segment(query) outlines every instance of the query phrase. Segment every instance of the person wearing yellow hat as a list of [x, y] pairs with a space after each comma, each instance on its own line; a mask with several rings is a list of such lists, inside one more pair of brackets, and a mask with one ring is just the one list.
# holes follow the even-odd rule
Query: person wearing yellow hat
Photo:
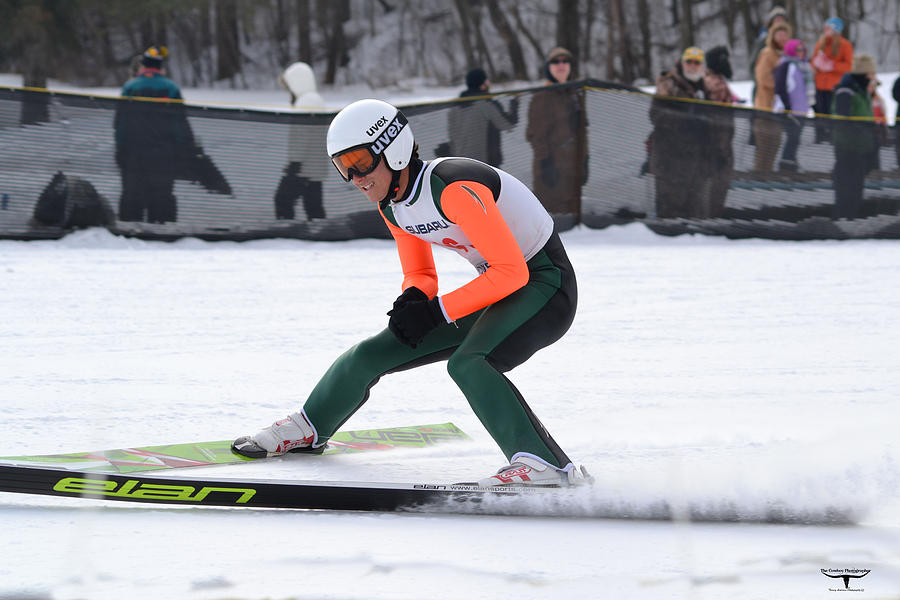
[[681, 60], [682, 72], [685, 78], [692, 82], [697, 82], [702, 78], [705, 72], [705, 54], [703, 50], [697, 47], [688, 47], [682, 54]]
[[854, 55], [850, 72], [844, 75], [834, 90], [831, 107], [832, 114], [839, 118], [833, 122], [832, 135], [835, 158], [833, 177], [835, 193], [835, 203], [833, 213], [835, 219], [853, 219], [858, 218], [863, 198], [865, 176], [876, 165], [878, 146], [871, 98], [868, 90], [870, 82], [875, 79], [876, 65], [874, 58], [866, 53]]

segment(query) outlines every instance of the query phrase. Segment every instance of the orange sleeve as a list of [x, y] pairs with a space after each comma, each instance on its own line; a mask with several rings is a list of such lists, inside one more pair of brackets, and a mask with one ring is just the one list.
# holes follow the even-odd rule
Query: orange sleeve
[[842, 38], [838, 55], [835, 59], [835, 63], [834, 72], [843, 76], [843, 74], [850, 71], [852, 66], [854, 50], [851, 41]]
[[430, 243], [420, 239], [404, 231], [391, 223], [385, 217], [385, 222], [397, 244], [398, 252], [404, 277], [402, 285], [402, 290], [415, 286], [432, 299], [438, 292], [438, 279]]
[[443, 308], [452, 321], [488, 306], [509, 295], [526, 284], [529, 278], [529, 271], [519, 245], [502, 216], [489, 189], [482, 184], [469, 181], [456, 181], [447, 186], [443, 191], [440, 198], [441, 209], [448, 218], [462, 228], [469, 240], [491, 266], [486, 271], [462, 287], [441, 296]]

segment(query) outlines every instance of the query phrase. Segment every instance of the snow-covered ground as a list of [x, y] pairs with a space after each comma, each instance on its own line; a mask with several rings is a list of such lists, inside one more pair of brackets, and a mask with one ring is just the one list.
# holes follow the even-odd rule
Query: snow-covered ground
[[[551, 517], [331, 513], [300, 511], [144, 507], [95, 501], [0, 494], [0, 598], [80, 599], [369, 598], [702, 598], [837, 598], [844, 582], [823, 576], [820, 569], [871, 569], [867, 577], [850, 582], [863, 598], [900, 598], [900, 444], [897, 440], [900, 248], [892, 241], [798, 243], [691, 237], [659, 238], [638, 224], [598, 231], [578, 228], [562, 235], [580, 279], [580, 310], [569, 335], [509, 374], [562, 446], [596, 476], [595, 498], [638, 509], [663, 499], [677, 505], [727, 506], [751, 516], [774, 506], [814, 514], [836, 505], [858, 514], [858, 524], [845, 526], [700, 524]], [[104, 230], [86, 230], [49, 243], [0, 241], [0, 426], [0, 457], [228, 438], [252, 432], [300, 406], [307, 391], [340, 351], [383, 326], [400, 284], [398, 259], [391, 241], [210, 243], [187, 239], [172, 244], [114, 237]], [[472, 479], [502, 466], [503, 459], [440, 364], [385, 377], [347, 428], [453, 421], [475, 439], [430, 449], [285, 460], [193, 470], [205, 476], [383, 481]], [[451, 253], [435, 252], [445, 292], [474, 275], [467, 264]]]

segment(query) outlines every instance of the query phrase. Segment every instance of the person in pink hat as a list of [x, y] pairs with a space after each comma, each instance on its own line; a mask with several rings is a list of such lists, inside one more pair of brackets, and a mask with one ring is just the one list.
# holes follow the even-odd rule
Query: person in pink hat
[[774, 71], [775, 96], [774, 111], [785, 114], [784, 124], [786, 139], [778, 170], [795, 172], [798, 170], [797, 155], [803, 123], [803, 118], [807, 116], [810, 108], [807, 86], [812, 74], [806, 67], [806, 48], [801, 40], [791, 39], [784, 44], [784, 53]]
[[[851, 70], [854, 54], [854, 49], [852, 43], [841, 35], [845, 27], [843, 20], [837, 17], [831, 17], [824, 22], [822, 34], [815, 45], [810, 58], [810, 63], [814, 71], [816, 93], [815, 112], [819, 114], [831, 114], [831, 106], [834, 89], [840, 82], [843, 76]], [[827, 141], [829, 129], [827, 120], [821, 120], [817, 123], [816, 138], [817, 143]]]

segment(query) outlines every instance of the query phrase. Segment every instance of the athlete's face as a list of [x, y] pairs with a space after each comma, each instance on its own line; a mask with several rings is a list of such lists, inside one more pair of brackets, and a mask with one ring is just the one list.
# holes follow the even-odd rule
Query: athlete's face
[[376, 168], [366, 175], [360, 176], [354, 172], [351, 180], [353, 184], [366, 195], [367, 199], [374, 203], [378, 203], [387, 195], [392, 177], [392, 172], [386, 165], [385, 160], [380, 160]]

